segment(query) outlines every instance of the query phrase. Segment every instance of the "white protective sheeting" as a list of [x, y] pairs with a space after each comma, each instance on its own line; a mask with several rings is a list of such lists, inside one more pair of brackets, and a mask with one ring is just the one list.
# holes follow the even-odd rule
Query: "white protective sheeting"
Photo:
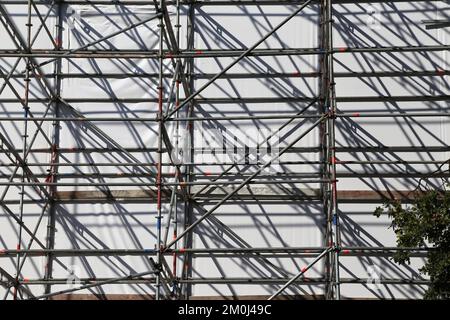
[[[196, 228], [192, 242], [193, 248], [264, 247], [323, 247], [325, 221], [321, 201], [294, 201], [272, 204], [257, 202], [225, 204]], [[301, 97], [308, 101], [319, 94], [318, 77], [252, 77], [251, 74], [297, 74], [319, 72], [319, 55], [288, 55], [273, 57], [249, 57], [235, 66], [229, 73], [250, 76], [236, 79], [219, 79], [201, 94], [195, 113], [202, 116], [221, 116], [295, 114], [305, 107], [308, 102], [245, 102], [251, 98]], [[334, 47], [417, 46], [447, 44], [448, 30], [425, 30], [420, 20], [443, 18], [448, 15], [448, 4], [442, 1], [334, 5], [335, 18]], [[134, 204], [128, 203], [112, 204], [96, 203], [62, 204], [56, 207], [55, 249], [154, 249], [156, 245], [156, 204], [150, 202]], [[389, 101], [377, 98], [449, 95], [447, 77], [335, 77], [339, 111], [359, 113], [398, 111], [425, 111], [448, 112], [448, 101]], [[68, 101], [70, 106], [86, 117], [155, 117], [157, 110], [157, 77], [124, 78], [120, 79], [62, 77], [61, 96]], [[137, 151], [130, 154], [111, 152], [78, 153], [69, 150], [80, 148], [157, 148], [157, 124], [145, 122], [94, 122], [103, 133], [102, 137], [91, 125], [77, 122], [61, 122], [60, 147], [70, 151], [61, 153], [61, 161], [74, 163], [155, 162], [156, 152]], [[199, 6], [195, 11], [195, 49], [242, 49], [250, 46], [298, 7], [294, 6], [227, 6]], [[449, 118], [361, 118], [343, 118], [337, 121], [336, 147], [449, 147]], [[63, 5], [64, 18], [63, 49], [75, 49], [155, 14], [151, 6]], [[203, 257], [193, 259], [191, 277], [196, 278], [290, 278], [315, 258], [246, 258], [236, 256], [219, 258]], [[448, 51], [420, 53], [336, 53], [335, 73], [448, 69]], [[372, 214], [376, 204], [340, 204], [343, 246], [395, 246], [395, 238], [387, 217], [375, 218]], [[435, 165], [388, 165], [382, 166], [338, 165], [338, 190], [405, 190], [415, 187], [418, 178], [402, 176], [381, 178], [371, 175], [376, 172], [404, 174], [415, 170], [430, 172]], [[150, 268], [148, 257], [66, 257], [54, 262], [53, 278], [66, 278], [68, 265], [81, 278], [108, 278], [146, 271]], [[318, 5], [310, 5], [258, 48], [317, 48], [319, 44]], [[158, 73], [157, 59], [78, 59], [62, 59], [62, 73], [68, 75], [99, 73]], [[379, 268], [381, 279], [417, 279], [421, 259], [413, 259], [411, 266], [401, 267], [388, 258], [342, 256], [341, 278], [368, 278], [374, 265]], [[214, 135], [232, 132], [242, 145], [255, 145], [259, 139], [253, 133], [256, 127], [274, 131], [287, 120], [272, 120], [204, 122], [209, 134], [195, 147], [220, 146], [222, 137], [215, 142]], [[100, 50], [153, 50], [158, 48], [158, 19], [94, 46]], [[87, 167], [61, 167], [59, 172], [67, 175], [60, 182], [77, 183], [102, 180], [72, 178], [73, 173], [142, 173], [138, 178], [115, 177], [105, 178], [103, 182], [149, 182], [152, 167], [142, 168], [91, 165]], [[342, 284], [342, 295], [346, 297], [411, 298], [420, 297], [425, 287], [404, 285], [382, 285], [376, 290], [364, 284]], [[246, 284], [199, 284], [191, 287], [194, 296], [267, 295], [274, 293], [279, 286]], [[429, 160], [442, 161], [450, 157], [450, 152], [360, 152], [338, 152], [338, 160]], [[319, 131], [317, 127], [293, 147], [312, 150], [285, 153], [279, 161], [319, 161]], [[5, 212], [0, 217], [0, 247], [16, 248], [19, 227]], [[193, 69], [197, 75], [216, 74], [236, 58], [196, 58]], [[313, 119], [296, 120], [280, 133], [280, 148], [287, 145], [311, 126]], [[153, 285], [115, 285], [102, 286], [94, 292], [142, 294], [154, 293]], [[21, 149], [23, 126], [22, 122], [1, 122], [0, 130], [16, 148]], [[44, 276], [45, 258], [28, 258], [22, 273], [24, 277], [35, 279]], [[4, 5], [20, 32], [25, 36], [26, 6]], [[280, 166], [276, 170], [318, 178], [318, 164]], [[25, 208], [24, 222], [32, 231], [39, 219], [42, 205], [28, 204]], [[324, 284], [291, 287], [287, 292], [299, 294], [323, 294]], [[20, 103], [2, 102], [0, 106], [2, 115], [21, 116], [23, 112]], [[186, 48], [187, 8], [182, 7], [181, 47]], [[14, 49], [14, 44], [3, 29], [0, 33], [0, 49]], [[7, 74], [16, 62], [15, 58], [0, 58], [0, 69]], [[196, 161], [232, 161], [229, 157], [217, 155], [196, 156]], [[307, 277], [316, 278], [323, 276], [324, 263], [318, 263], [307, 273]], [[219, 175], [227, 166], [210, 165], [196, 171]], [[15, 259], [1, 259], [1, 268], [15, 275]], [[34, 48], [50, 48], [51, 44], [42, 31], [35, 43]], [[45, 114], [45, 103], [33, 102], [30, 109], [36, 117]], [[34, 152], [27, 162], [49, 162], [49, 154]], [[35, 99], [46, 97], [43, 90], [33, 79], [31, 95]], [[66, 186], [58, 191], [100, 190], [94, 186]], [[37, 237], [45, 244], [47, 215], [38, 228]], [[41, 133], [33, 144], [35, 148], [49, 148], [49, 144]], [[12, 186], [4, 200], [19, 200], [18, 188]], [[13, 86], [22, 96], [24, 91], [23, 79], [12, 79]], [[147, 100], [134, 102], [95, 102], [107, 98]], [[6, 181], [14, 168], [1, 166], [2, 181]], [[120, 186], [110, 190], [146, 190], [145, 186]], [[16, 98], [8, 85], [1, 94], [1, 99]], [[61, 105], [60, 116], [75, 116], [70, 107]], [[50, 138], [53, 131], [52, 122], [45, 122], [42, 129]], [[348, 102], [348, 97], [374, 98], [369, 102]], [[39, 195], [28, 187], [26, 199], [38, 199]], [[208, 80], [198, 76], [193, 87], [198, 88]], [[300, 188], [319, 188], [319, 184], [293, 184]], [[33, 172], [46, 176], [45, 167], [33, 167]], [[243, 102], [224, 103], [223, 98], [242, 98]], [[53, 12], [48, 19], [48, 25], [55, 25], [56, 18]], [[43, 286], [32, 286], [35, 294], [43, 293]], [[170, 73], [173, 67], [165, 60], [164, 72]], [[44, 66], [44, 72], [53, 73], [53, 64]], [[29, 236], [24, 233], [22, 247], [28, 244]], [[180, 145], [188, 146], [185, 136], [181, 136]], [[19, 205], [13, 204], [9, 208], [17, 214]], [[170, 78], [164, 78], [165, 89], [170, 87]], [[174, 135], [175, 126], [168, 125], [169, 134]], [[5, 154], [1, 154], [1, 163], [9, 163]], [[53, 290], [68, 288], [65, 284], [54, 286]], [[179, 218], [183, 222], [183, 209], [180, 203]], [[34, 15], [33, 30], [40, 24]], [[29, 132], [35, 132], [35, 124], [30, 123]], [[184, 267], [179, 260], [177, 276]], [[25, 69], [22, 60], [16, 70]], [[93, 102], [77, 102], [81, 97]], [[314, 105], [310, 113], [319, 113]], [[48, 7], [39, 5], [43, 13]], [[208, 210], [214, 203], [203, 206]], [[202, 213], [194, 210], [195, 217]]]

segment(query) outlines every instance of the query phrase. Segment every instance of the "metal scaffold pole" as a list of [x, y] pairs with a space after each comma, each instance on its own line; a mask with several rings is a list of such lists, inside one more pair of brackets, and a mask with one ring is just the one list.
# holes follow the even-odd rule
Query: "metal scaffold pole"
[[[24, 119], [22, 141], [23, 139], [22, 156], [22, 173], [21, 182], [24, 183], [26, 179], [27, 173], [25, 168], [27, 159], [28, 135], [28, 120], [29, 112], [30, 80], [31, 82], [30, 75], [32, 63], [31, 62], [31, 58], [28, 58], [26, 62], [25, 89], [23, 108], [24, 112]], [[17, 249], [20, 250], [22, 242], [22, 227], [24, 211], [25, 183], [20, 188], [19, 218], [21, 223], [19, 226]], [[31, 43], [32, 23], [31, 19], [32, 9], [32, 0], [29, 0], [27, 8], [27, 21], [26, 25], [27, 29], [27, 41], [25, 50], [31, 53]], [[18, 282], [20, 275], [20, 256], [17, 256], [16, 269], [16, 282]], [[13, 295], [15, 301], [17, 298], [18, 290], [15, 286]]]
[[[60, 121], [56, 120], [52, 122], [53, 128], [53, 133], [49, 167], [48, 171], [48, 175], [45, 181], [57, 184], [57, 176], [59, 167], [53, 164], [60, 162], [58, 154], [60, 135]], [[57, 193], [57, 185], [49, 187], [49, 192], [51, 196], [48, 213], [46, 247], [50, 250], [54, 249], [55, 243], [55, 236], [57, 208], [57, 204], [55, 201], [55, 197]], [[56, 13], [55, 34], [54, 40], [55, 50], [61, 50], [63, 47], [63, 9], [61, 4], [57, 4], [55, 9]], [[61, 80], [60, 75], [62, 70], [61, 59], [55, 60], [54, 71], [55, 74], [54, 83], [55, 94], [59, 97], [61, 94]], [[53, 276], [53, 258], [52, 254], [48, 254], [44, 269], [45, 275], [45, 279], [51, 280]], [[59, 102], [60, 101], [56, 100], [53, 103], [53, 109], [54, 117], [58, 119], [60, 111]], [[45, 287], [45, 294], [51, 294], [51, 283]]]
[[[162, 14], [159, 17], [159, 59], [158, 66], [159, 70], [158, 91], [158, 143], [157, 182], [157, 224], [157, 260], [156, 287], [156, 300], [160, 300], [161, 296], [161, 279], [162, 257], [161, 252], [162, 248], [161, 235], [162, 205], [162, 165], [163, 153], [162, 149], [163, 111], [163, 97], [164, 93], [163, 72], [164, 65], [163, 58], [163, 42], [164, 22]], [[163, 10], [163, 0], [159, 0], [159, 6], [160, 10]]]
[[334, 22], [332, 4], [332, 0], [328, 0], [326, 6], [327, 41], [327, 49], [330, 53], [327, 56], [328, 83], [326, 84], [328, 88], [327, 103], [329, 109], [330, 117], [328, 118], [329, 134], [329, 152], [330, 170], [331, 174], [330, 178], [331, 182], [331, 204], [332, 208], [331, 217], [332, 223], [334, 227], [334, 236], [332, 237], [334, 253], [333, 265], [334, 267], [334, 276], [333, 280], [334, 292], [334, 298], [338, 300], [340, 299], [340, 282], [339, 275], [340, 267], [339, 263], [340, 243], [339, 215], [337, 189], [337, 184], [336, 165], [337, 161], [336, 152], [336, 118], [337, 110], [335, 88], [336, 85], [334, 75], [334, 61], [333, 54], [331, 50], [334, 46], [333, 43], [333, 24]]
[[[418, 296], [430, 282], [411, 266], [390, 266], [379, 280], [382, 290], [371, 290], [368, 284], [372, 275], [358, 272], [369, 263], [391, 263], [389, 259], [404, 251], [415, 259], [425, 259], [434, 247], [400, 248], [372, 234], [360, 217], [371, 217], [374, 207], [394, 199], [410, 204], [424, 192], [413, 188], [420, 179], [449, 180], [446, 156], [450, 150], [445, 128], [450, 118], [446, 103], [450, 98], [446, 81], [450, 73], [445, 55], [450, 49], [444, 34], [408, 21], [408, 13], [422, 11], [438, 15], [442, 4], [420, 5], [421, 1], [392, 0], [414, 10], [385, 8], [382, 1], [304, 0], [116, 0], [4, 0], [0, 2], [0, 204], [0, 286], [3, 299], [53, 299], [68, 295], [86, 294], [95, 298], [107, 298], [111, 288], [122, 288], [156, 300], [190, 299], [204, 292], [239, 297], [241, 285], [272, 301], [284, 295], [315, 295], [331, 300], [346, 299], [351, 286], [360, 286], [373, 297], [384, 298], [393, 286], [401, 296], [411, 294], [398, 288], [409, 285]], [[379, 16], [365, 7], [379, 5], [390, 19], [399, 13], [408, 24], [408, 31], [387, 26], [364, 26]], [[396, 126], [400, 143], [392, 144], [386, 133], [377, 131], [381, 122]], [[246, 139], [239, 134], [254, 129], [272, 131], [253, 133]], [[445, 28], [445, 20], [428, 20]], [[439, 121], [443, 127], [439, 133], [432, 131]], [[414, 42], [405, 39], [415, 29]], [[82, 269], [79, 275], [71, 264], [75, 263]], [[398, 43], [384, 34], [397, 37]]]
[[[191, 50], [195, 49], [195, 31], [196, 26], [195, 13], [195, 5], [188, 5], [187, 22], [187, 30], [186, 34], [187, 48]], [[188, 141], [186, 151], [189, 158], [189, 163], [195, 163], [195, 156], [194, 123], [191, 119], [186, 122], [186, 134]], [[194, 219], [194, 210], [192, 200], [188, 198], [184, 203], [184, 208], [183, 229], [187, 229]], [[187, 79], [190, 93], [195, 90], [195, 82], [193, 77], [195, 70], [195, 66], [194, 59], [187, 58], [185, 61], [186, 67]], [[192, 275], [192, 255], [188, 253], [183, 256], [181, 275], [181, 280], [189, 279]], [[186, 164], [184, 170], [185, 181], [188, 183], [194, 181], [194, 166]], [[192, 285], [185, 283], [187, 284], [182, 284], [181, 299], [189, 299], [192, 293]], [[192, 247], [193, 236], [191, 232], [184, 238], [182, 247], [188, 249]], [[186, 113], [191, 118], [196, 118], [193, 116], [194, 110], [194, 104], [191, 102]], [[187, 185], [187, 193], [191, 195], [191, 187]], [[179, 108], [180, 104], [175, 107]], [[174, 246], [178, 246], [177, 242]], [[179, 235], [177, 232], [177, 238]]]

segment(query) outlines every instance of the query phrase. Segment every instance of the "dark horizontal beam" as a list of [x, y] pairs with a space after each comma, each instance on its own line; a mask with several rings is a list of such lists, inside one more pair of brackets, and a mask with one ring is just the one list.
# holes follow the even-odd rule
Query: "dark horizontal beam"
[[[395, 77], [417, 77], [440, 76], [450, 75], [450, 70], [424, 70], [422, 71], [416, 70], [414, 71], [386, 71], [368, 72], [364, 71], [346, 72], [335, 72], [333, 77], [338, 78]], [[54, 78], [58, 76], [63, 79], [118, 79], [141, 78], [149, 79], [158, 78], [160, 74], [154, 73], [101, 73], [57, 74], [50, 73], [41, 75], [40, 78]], [[225, 79], [267, 79], [290, 78], [317, 78], [322, 74], [318, 72], [302, 72], [296, 71], [289, 73], [229, 73], [225, 74], [220, 78]], [[192, 79], [210, 79], [216, 74], [209, 74], [201, 73], [192, 75]], [[18, 79], [24, 79], [26, 75], [20, 74], [14, 74], [9, 78]], [[169, 79], [173, 78], [173, 74], [163, 74], [163, 77]], [[2, 74], [0, 78], [6, 78], [7, 74]], [[30, 78], [37, 78], [34, 74]]]
[[[89, 256], [155, 256], [158, 250], [152, 249], [50, 249], [14, 250], [2, 249], [0, 252], [0, 258], [14, 257], [18, 255], [22, 256], [26, 255], [31, 257], [36, 256], [44, 256], [50, 254], [57, 257], [80, 256], [88, 257]], [[216, 256], [218, 254], [226, 255], [239, 254], [239, 256], [253, 255], [256, 253], [261, 254], [272, 253], [270, 254], [316, 255], [327, 249], [322, 247], [257, 247], [253, 248], [192, 248], [170, 249], [164, 252], [165, 255], [172, 255], [175, 253], [179, 255], [191, 254]], [[435, 249], [431, 248], [411, 248], [389, 247], [342, 247], [340, 251], [342, 256], [359, 256], [363, 255], [386, 256], [391, 256], [400, 251], [407, 251], [413, 257], [421, 257], [426, 256], [427, 252]]]
[[[27, 167], [46, 167], [50, 166], [59, 167], [74, 167], [72, 166], [81, 167], [143, 167], [141, 166], [153, 167], [158, 164], [155, 162], [112, 162], [72, 162], [74, 163], [66, 162], [59, 163], [41, 162], [28, 162]], [[363, 161], [357, 160], [359, 161], [337, 161], [336, 164], [341, 165], [414, 165], [418, 164], [441, 165], [443, 161], [429, 160], [383, 160]], [[280, 161], [278, 165], [311, 165], [328, 164], [331, 162], [323, 161]], [[184, 163], [184, 165], [188, 165], [196, 167], [209, 166], [216, 166], [231, 165], [236, 164], [231, 162], [195, 162], [197, 163], [189, 162]], [[18, 164], [10, 163], [0, 162], [0, 167], [14, 167]], [[164, 162], [160, 164], [164, 167], [168, 166], [170, 167], [174, 165], [172, 163]], [[246, 163], [242, 163], [243, 166]]]
[[[168, 122], [175, 121], [177, 122], [194, 121], [218, 121], [222, 120], [227, 121], [269, 120], [286, 119], [315, 119], [320, 118], [324, 114], [281, 115], [278, 113], [274, 115], [270, 115], [266, 114], [258, 116], [242, 115], [244, 116], [232, 116], [212, 117], [208, 116], [184, 118], [169, 118], [164, 121]], [[442, 111], [444, 112], [404, 112], [400, 113], [396, 112], [380, 112], [354, 113], [339, 113], [334, 116], [337, 118], [407, 118], [411, 117], [420, 118], [450, 117], [450, 113]], [[121, 122], [125, 123], [130, 122], [140, 122], [145, 123], [158, 121], [156, 117], [138, 117], [123, 118], [117, 117], [85, 117], [81, 118], [67, 117], [38, 117], [34, 116], [32, 120], [36, 121], [51, 122], [55, 121], [64, 122]], [[12, 116], [8, 117], [0, 117], [0, 122], [21, 121], [29, 120], [28, 118]]]
[[[450, 151], [450, 146], [446, 145], [440, 146], [389, 146], [383, 145], [377, 146], [371, 145], [373, 146], [346, 146], [336, 147], [336, 152], [350, 153], [355, 152], [380, 153], [391, 152], [407, 153], [436, 152], [446, 152]], [[120, 153], [124, 151], [131, 153], [150, 152], [156, 152], [158, 148], [126, 148], [120, 149], [112, 147], [110, 148], [78, 148], [75, 147], [71, 148], [58, 148], [58, 153], [110, 153], [115, 152]], [[286, 153], [313, 153], [320, 152], [321, 148], [312, 146], [310, 147], [293, 147]], [[52, 153], [52, 148], [34, 148], [29, 151], [32, 153]], [[194, 148], [193, 151], [197, 152], [212, 153], [212, 149], [204, 148]], [[22, 152], [22, 149], [18, 148], [19, 149], [12, 149], [16, 152]], [[0, 154], [7, 152], [6, 150], [0, 149]], [[163, 149], [163, 152], [167, 152], [167, 149]], [[238, 148], [239, 150], [243, 148]]]
[[[270, 103], [295, 103], [302, 102], [309, 103], [317, 100], [313, 97], [237, 97], [217, 98], [202, 97], [193, 99], [196, 103], [211, 104], [232, 104], [251, 103], [255, 104]], [[336, 102], [353, 102], [357, 103], [362, 102], [395, 102], [446, 101], [450, 101], [450, 95], [427, 95], [398, 96], [346, 96], [336, 97]], [[155, 98], [64, 98], [64, 101], [70, 104], [81, 103], [88, 103], [92, 104], [97, 103], [157, 103], [159, 99]], [[48, 98], [31, 98], [27, 101], [30, 103], [48, 103], [55, 100]], [[0, 103], [16, 103], [20, 100], [12, 98], [1, 98]], [[93, 107], [98, 108], [98, 106], [91, 105]], [[163, 102], [167, 102], [166, 98]]]
[[[150, 189], [148, 190], [113, 190], [108, 193], [100, 191], [59, 191], [56, 195], [56, 200], [63, 201], [67, 200], [106, 201], [118, 199], [156, 199], [156, 190]], [[375, 190], [338, 190], [338, 197], [339, 201], [347, 202], [351, 201], [355, 202], [359, 201], [363, 202], [368, 201], [403, 200], [414, 200], [419, 193], [413, 190], [391, 190], [387, 191]], [[284, 190], [284, 192], [272, 191], [272, 195], [275, 197], [298, 199], [320, 199], [320, 191], [316, 189], [289, 188]], [[239, 193], [236, 197], [247, 198], [256, 198], [265, 197], [270, 198], [270, 195], [262, 189], [254, 188], [247, 194]], [[214, 196], [215, 193], [207, 190], [205, 195]], [[195, 189], [191, 192], [195, 195]], [[162, 199], [167, 201], [170, 199]], [[200, 198], [204, 195], [199, 195]]]
[[[78, 203], [151, 203], [156, 201], [156, 188], [148, 188], [145, 190], [131, 190], [89, 191], [58, 191], [55, 195], [54, 201], [61, 204]], [[309, 204], [313, 202], [321, 201], [322, 197], [319, 189], [295, 188], [276, 188], [258, 187], [253, 185], [249, 185], [249, 189], [240, 192], [231, 199], [230, 203], [252, 203], [259, 204], [264, 203], [287, 203], [287, 201], [298, 202], [301, 204]], [[380, 203], [391, 200], [400, 200], [404, 202], [411, 202], [417, 197], [418, 193], [413, 190], [392, 190], [388, 191], [372, 190], [338, 190], [338, 198], [341, 203]], [[222, 198], [226, 192], [233, 189], [225, 186], [213, 191], [208, 190], [196, 196], [196, 201], [214, 201]], [[23, 203], [32, 204], [44, 203], [43, 199], [25, 199]], [[6, 200], [3, 202], [7, 205], [19, 204], [19, 200]], [[166, 203], [170, 201], [169, 196], [163, 195], [162, 202]], [[198, 189], [194, 185], [191, 193], [195, 194]]]
[[[450, 50], [450, 45], [431, 45], [429, 46], [417, 46], [365, 47], [337, 47], [332, 50], [325, 50], [318, 48], [260, 49], [256, 49], [246, 55], [247, 57], [270, 56], [280, 56], [323, 55], [329, 53], [337, 54], [356, 53], [386, 53], [409, 52], [421, 52], [444, 51]], [[0, 57], [22, 57], [45, 58], [60, 58], [69, 59], [92, 58], [119, 59], [136, 59], [140, 58], [144, 59], [159, 59], [159, 54], [157, 50], [99, 50], [79, 51], [72, 53], [68, 50], [34, 50], [30, 52], [19, 50], [6, 50], [0, 50]], [[240, 57], [247, 49], [211, 50], [198, 48], [195, 51], [183, 50], [179, 53], [163, 52], [163, 58], [169, 59], [176, 58], [204, 58], [227, 57]]]
[[[134, 178], [149, 179], [148, 173], [131, 173], [117, 172], [115, 173], [67, 173], [55, 174], [54, 176], [60, 180], [58, 183], [52, 185], [62, 186], [83, 185], [83, 179], [89, 180], [92, 186], [109, 185], [110, 181], [102, 184], [96, 184], [93, 180], [102, 179], [130, 179]], [[336, 174], [337, 178], [374, 178], [378, 179], [395, 178], [409, 179], [412, 178], [427, 178], [431, 179], [440, 178], [450, 178], [450, 172], [442, 172], [438, 173], [432, 172], [396, 171], [387, 172], [385, 171], [377, 171], [373, 169], [369, 172], [358, 171], [338, 172]], [[328, 182], [325, 180], [300, 180], [309, 177], [320, 177], [320, 173], [297, 174], [288, 172], [283, 174], [279, 174], [269, 177], [264, 177], [271, 180], [255, 180], [249, 184], [264, 184], [268, 185], [275, 184], [296, 184], [303, 183]], [[208, 174], [206, 179], [199, 180], [207, 176], [199, 173], [192, 175], [197, 177], [197, 180], [191, 182], [175, 183], [165, 181], [161, 182], [167, 186], [192, 185], [231, 185], [238, 184], [238, 181], [233, 181], [237, 175], [233, 174], [226, 176], [222, 176], [223, 180], [210, 181], [220, 176], [220, 174]], [[8, 179], [12, 177], [16, 179], [22, 178], [20, 174], [16, 174], [12, 176], [8, 174], [0, 174], [0, 179]], [[0, 186], [7, 185], [22, 185], [20, 182], [4, 182], [0, 180]], [[35, 178], [47, 178], [48, 174], [34, 173]], [[65, 183], [62, 179], [80, 179], [75, 183]], [[173, 174], [161, 174], [161, 178], [173, 178]], [[111, 182], [111, 186], [120, 186], [123, 184]], [[250, 175], [239, 175], [240, 178], [245, 178]], [[24, 183], [23, 185], [34, 185], [32, 183]], [[136, 186], [141, 186], [140, 182], [136, 182]], [[147, 185], [152, 185], [155, 183], [148, 183]], [[249, 165], [243, 163], [240, 165]], [[124, 185], [129, 182], [123, 182]], [[131, 180], [130, 183], [135, 183]]]
[[[180, 4], [185, 5], [208, 6], [225, 6], [248, 5], [296, 5], [303, 4], [305, 0], [225, 0], [180, 0]], [[83, 4], [98, 5], [109, 5], [113, 6], [120, 5], [131, 6], [150, 5], [154, 5], [154, 1], [144, 0], [117, 0], [113, 1], [109, 0], [53, 0], [54, 3], [77, 5]], [[389, 1], [383, 0], [358, 0], [357, 3], [379, 3], [412, 2], [428, 2], [423, 0], [393, 0]], [[9, 5], [26, 5], [29, 0], [1, 0], [2, 4]], [[332, 4], [348, 4], [355, 3], [355, 1], [347, 0], [334, 0]], [[42, 0], [33, 0], [38, 5], [48, 5], [50, 1]], [[173, 0], [167, 0], [165, 5], [175, 5], [177, 1]], [[322, 0], [315, 0], [318, 2]]]
[[[178, 283], [201, 284], [206, 284], [210, 285], [215, 284], [224, 284], [233, 285], [241, 284], [246, 285], [283, 284], [290, 280], [289, 278], [190, 278], [188, 279], [181, 279], [177, 280]], [[429, 280], [421, 279], [390, 279], [384, 277], [377, 281], [381, 285], [427, 285], [431, 283]], [[58, 279], [22, 279], [18, 281], [25, 285], [32, 285], [59, 284], [66, 285], [68, 280], [69, 279], [64, 278]], [[152, 277], [141, 277], [143, 278], [127, 279], [114, 281], [114, 284], [150, 284], [155, 283], [156, 278]], [[294, 281], [296, 285], [307, 285], [328, 283], [330, 281], [323, 278], [311, 278], [306, 276]], [[374, 279], [356, 278], [340, 278], [340, 283], [345, 284], [367, 284]], [[104, 281], [112, 281], [116, 278], [97, 278], [79, 278], [79, 284], [83, 285], [100, 283]]]

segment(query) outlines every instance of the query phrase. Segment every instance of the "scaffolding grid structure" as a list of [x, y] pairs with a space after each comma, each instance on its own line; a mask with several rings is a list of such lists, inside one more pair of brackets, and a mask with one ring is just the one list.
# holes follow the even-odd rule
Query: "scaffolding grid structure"
[[[0, 282], [4, 299], [52, 299], [81, 292], [97, 298], [108, 298], [110, 287], [138, 288], [134, 296], [152, 299], [189, 299], [199, 295], [235, 298], [250, 296], [271, 299], [312, 296], [328, 299], [348, 298], [340, 287], [365, 287], [373, 298], [398, 297], [389, 293], [391, 287], [400, 288], [400, 296], [420, 295], [429, 281], [418, 274], [416, 267], [373, 278], [370, 270], [365, 277], [350, 270], [344, 259], [382, 259], [386, 264], [397, 250], [407, 250], [419, 261], [427, 256], [428, 248], [400, 248], [377, 241], [361, 242], [348, 240], [369, 232], [348, 217], [347, 207], [354, 205], [371, 224], [377, 222], [370, 209], [388, 199], [413, 200], [418, 192], [414, 187], [420, 179], [449, 179], [450, 170], [440, 170], [450, 153], [449, 104], [446, 28], [428, 30], [421, 21], [411, 21], [397, 4], [405, 4], [447, 18], [449, 11], [447, 1], [241, 0], [104, 0], [0, 0], [0, 100], [1, 177]], [[358, 44], [354, 32], [364, 32], [341, 12], [350, 4], [364, 13], [370, 5], [393, 11], [406, 26], [437, 33], [442, 39], [433, 43], [376, 44], [369, 36]], [[391, 121], [403, 130], [415, 131], [416, 124], [426, 131], [428, 121], [439, 121], [442, 136], [435, 145], [413, 136], [408, 146], [377, 142], [370, 132], [358, 141], [359, 123]], [[197, 142], [196, 127], [224, 128], [207, 132], [213, 136], [231, 126], [265, 127], [270, 122], [271, 133], [252, 145], [235, 137], [230, 151], [224, 138], [219, 146]], [[267, 217], [285, 206], [299, 216], [310, 210], [318, 245], [298, 245], [283, 238], [302, 237], [303, 229], [284, 232], [271, 225], [291, 221]], [[123, 224], [136, 223], [140, 232], [129, 247], [114, 241], [116, 247], [101, 242], [102, 231], [90, 231], [88, 224], [98, 221], [99, 228], [108, 228], [110, 221], [101, 215], [124, 215]], [[254, 242], [235, 230], [233, 214], [251, 217], [261, 211], [267, 222], [254, 218], [256, 224], [283, 240]], [[294, 29], [295, 37], [312, 39], [313, 46], [288, 47], [280, 33], [304, 15], [313, 28]], [[355, 92], [340, 94], [336, 87], [350, 79], [358, 79], [368, 86], [380, 84], [386, 90], [370, 97]], [[254, 30], [227, 31], [236, 9], [256, 25]], [[401, 87], [415, 87], [408, 95], [394, 95], [382, 85], [384, 80], [399, 79]], [[83, 226], [83, 205], [107, 208]], [[370, 68], [346, 68], [345, 56], [360, 57]], [[148, 95], [116, 96], [117, 82], [122, 93], [138, 84]], [[140, 145], [132, 146], [117, 138], [129, 128]], [[274, 95], [245, 96], [247, 85], [258, 94], [258, 84], [272, 91]], [[381, 187], [375, 183], [338, 188], [344, 180], [381, 181]], [[92, 16], [104, 18], [102, 31], [89, 23]], [[220, 275], [209, 277], [196, 269], [218, 268]], [[386, 61], [384, 70], [372, 69], [367, 61]], [[91, 86], [107, 95], [90, 96], [82, 90]], [[193, 293], [194, 286], [207, 286], [215, 293]], [[337, 46], [342, 37], [349, 37], [354, 45]], [[385, 181], [404, 179], [408, 189]], [[373, 283], [387, 290], [386, 296], [371, 287]], [[244, 34], [253, 40], [236, 47]], [[408, 63], [404, 57], [412, 57], [424, 63]], [[78, 80], [92, 83], [76, 89]], [[265, 43], [276, 37], [279, 47]], [[378, 21], [372, 12], [366, 13], [373, 23]], [[109, 106], [121, 111], [101, 113]], [[370, 109], [377, 102], [386, 109]], [[237, 214], [234, 206], [248, 208]], [[217, 39], [216, 45], [211, 45], [206, 38]], [[215, 13], [229, 25], [222, 26]], [[248, 287], [262, 287], [263, 294]], [[67, 144], [69, 133], [76, 143]], [[69, 236], [61, 241], [61, 229]], [[75, 273], [74, 263], [84, 270]], [[269, 145], [276, 135], [278, 145]], [[266, 157], [259, 157], [266, 145]], [[398, 22], [389, 20], [389, 29]], [[107, 268], [113, 276], [100, 272]], [[380, 35], [386, 30], [373, 28]], [[139, 267], [132, 265], [139, 258]]]

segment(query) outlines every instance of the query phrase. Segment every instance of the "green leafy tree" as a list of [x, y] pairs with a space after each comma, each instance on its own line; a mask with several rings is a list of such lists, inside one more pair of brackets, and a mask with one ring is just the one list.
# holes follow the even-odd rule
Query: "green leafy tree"
[[[385, 210], [392, 221], [391, 226], [396, 235], [398, 248], [429, 247], [434, 249], [428, 251], [426, 262], [423, 267], [419, 270], [422, 274], [429, 276], [431, 283], [423, 298], [428, 299], [450, 299], [450, 195], [448, 181], [439, 188], [433, 188], [427, 187], [425, 191], [420, 187], [420, 183], [413, 203], [406, 206], [399, 201], [391, 201], [384, 203], [384, 205], [375, 209], [375, 214], [378, 218]], [[405, 250], [399, 250], [393, 257], [394, 261], [400, 264], [410, 263], [410, 252]]]

